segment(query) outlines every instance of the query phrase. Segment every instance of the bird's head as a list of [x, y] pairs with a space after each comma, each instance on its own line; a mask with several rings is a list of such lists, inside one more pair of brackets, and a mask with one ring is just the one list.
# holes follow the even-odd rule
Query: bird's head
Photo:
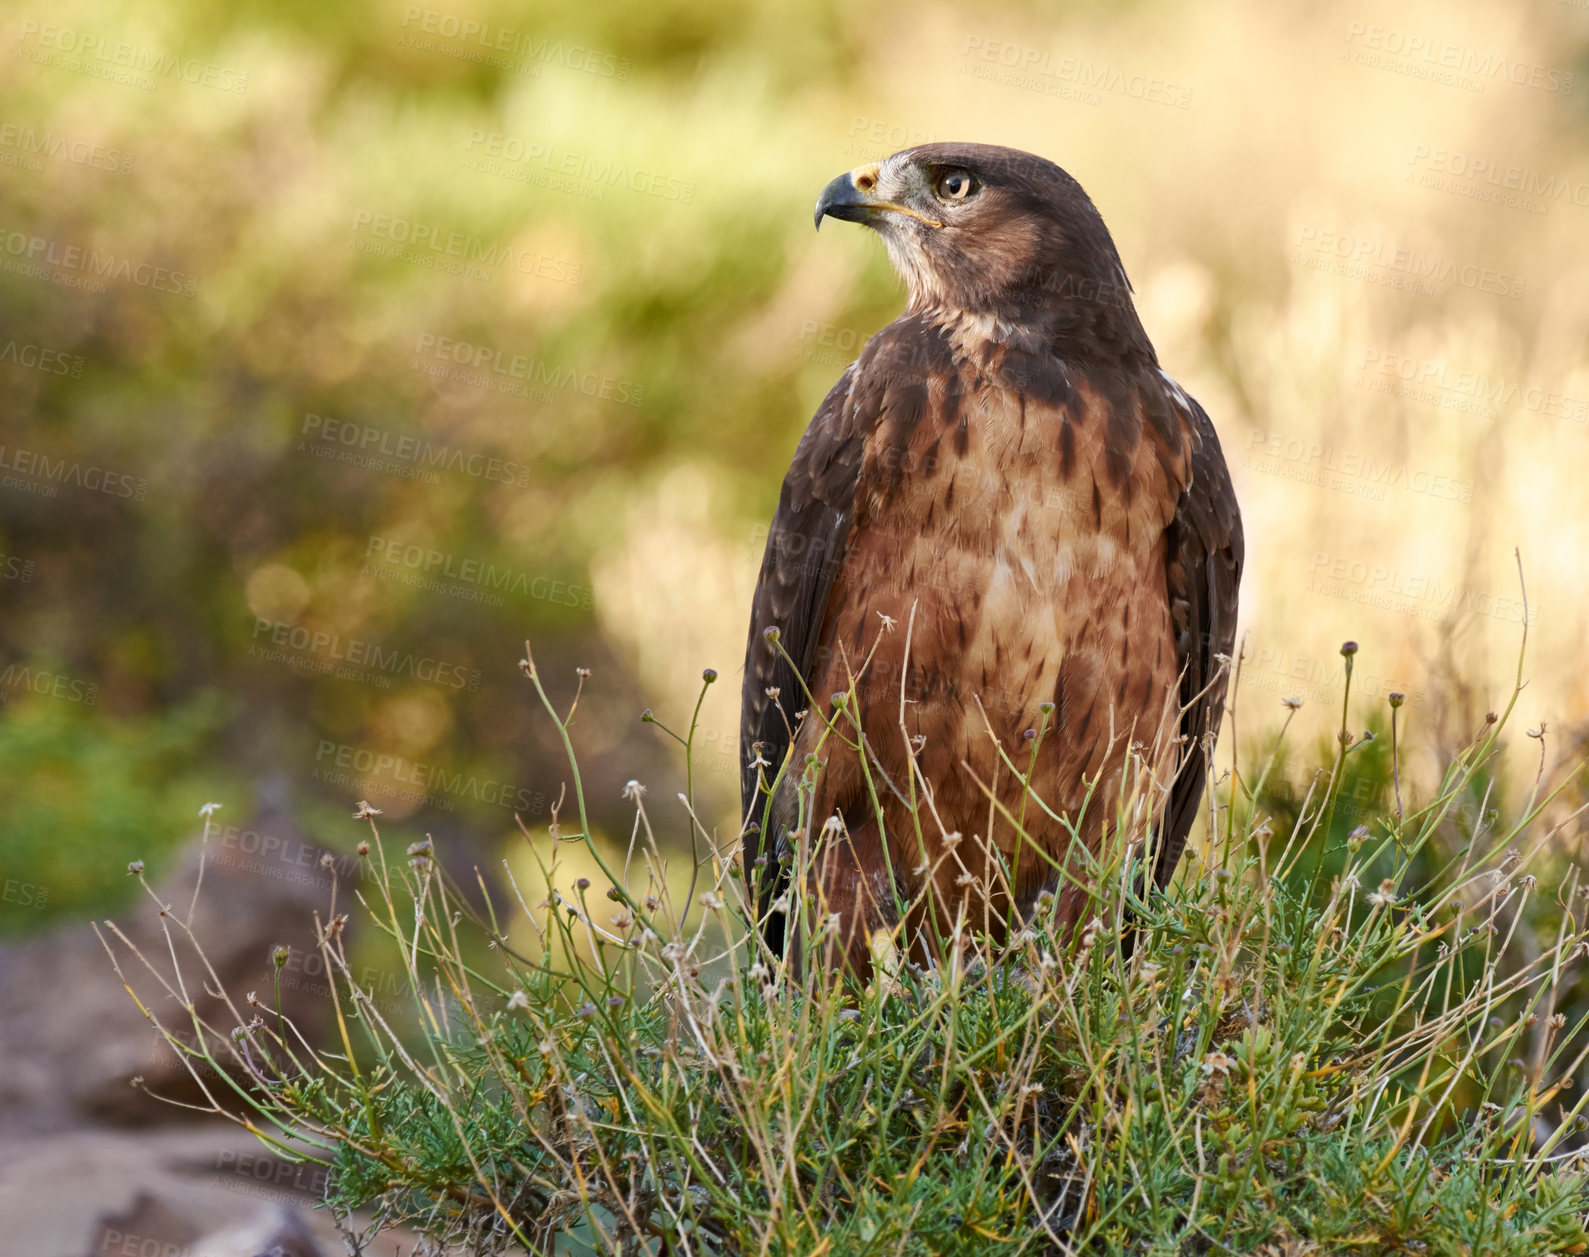
[[985, 317], [1053, 330], [1120, 324], [1113, 330], [1130, 338], [1141, 331], [1130, 300], [1130, 285], [1103, 219], [1078, 183], [1053, 162], [1018, 150], [971, 143], [936, 143], [910, 148], [837, 177], [825, 187], [814, 209], [818, 228], [824, 216], [867, 224], [882, 236], [893, 264], [909, 288], [911, 311]]

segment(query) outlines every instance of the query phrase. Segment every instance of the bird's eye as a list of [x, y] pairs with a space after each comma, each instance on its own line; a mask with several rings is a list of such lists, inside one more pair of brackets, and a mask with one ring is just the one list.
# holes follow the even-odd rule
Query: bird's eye
[[947, 202], [959, 202], [967, 200], [978, 190], [978, 184], [968, 171], [956, 169], [947, 171], [940, 175], [935, 186], [935, 195], [941, 200]]

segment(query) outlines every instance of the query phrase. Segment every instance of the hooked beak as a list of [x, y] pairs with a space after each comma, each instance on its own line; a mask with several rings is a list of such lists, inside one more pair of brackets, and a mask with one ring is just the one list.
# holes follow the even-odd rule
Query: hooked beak
[[876, 163], [869, 163], [837, 177], [826, 185], [815, 206], [814, 225], [819, 230], [823, 217], [828, 216], [841, 220], [871, 224], [879, 212], [895, 212], [914, 218], [936, 229], [943, 224], [899, 203], [881, 200], [875, 195], [878, 183], [878, 167]]

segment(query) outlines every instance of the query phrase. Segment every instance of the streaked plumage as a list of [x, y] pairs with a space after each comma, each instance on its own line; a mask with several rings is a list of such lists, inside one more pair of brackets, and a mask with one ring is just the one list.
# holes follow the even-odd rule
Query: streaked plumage
[[[811, 815], [843, 820], [824, 867], [803, 890], [841, 918], [837, 952], [865, 971], [871, 934], [897, 925], [895, 903], [915, 900], [932, 868], [940, 930], [959, 912], [998, 937], [1009, 902], [1024, 916], [1044, 888], [1056, 891], [1064, 920], [1076, 921], [1086, 898], [1034, 852], [1016, 850], [1013, 825], [989, 803], [983, 782], [1014, 812], [1022, 794], [993, 741], [1023, 770], [1044, 719], [1032, 780], [1035, 793], [1057, 811], [1074, 816], [1092, 779], [1102, 781], [1081, 825], [1082, 842], [1098, 851], [1128, 742], [1159, 743], [1161, 780], [1175, 779], [1160, 821], [1158, 882], [1174, 871], [1204, 788], [1203, 735], [1217, 730], [1223, 704], [1215, 657], [1232, 649], [1242, 551], [1240, 517], [1215, 431], [1203, 411], [1162, 371], [1132, 306], [1128, 281], [1103, 222], [1077, 183], [1051, 162], [1009, 149], [934, 143], [855, 170], [829, 184], [816, 213], [876, 225], [910, 291], [906, 312], [872, 339], [822, 403], [797, 448], [780, 496], [753, 603], [743, 689], [743, 798], [747, 815], [761, 820], [758, 773], [769, 782], [787, 757], [791, 766], [771, 801], [769, 825], [746, 832], [746, 868], [761, 879], [763, 913], [781, 888], [776, 876], [797, 820], [794, 784], [824, 729], [814, 713], [798, 719], [808, 690], [825, 711], [871, 653], [855, 696], [889, 840], [886, 851], [857, 756], [829, 738]], [[903, 802], [910, 778], [907, 733], [935, 795], [919, 839]], [[1027, 808], [1030, 835], [1059, 860], [1070, 846], [1062, 827]], [[990, 839], [1015, 873], [1007, 895], [983, 851]], [[905, 921], [908, 944], [922, 954], [925, 921]], [[781, 949], [784, 918], [771, 914], [767, 940]], [[799, 677], [764, 635], [773, 626]]]

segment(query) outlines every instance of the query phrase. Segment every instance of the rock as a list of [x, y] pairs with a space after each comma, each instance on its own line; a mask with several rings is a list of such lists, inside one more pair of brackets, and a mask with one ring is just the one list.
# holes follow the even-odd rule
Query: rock
[[[323, 1252], [313, 1233], [300, 1215], [289, 1206], [277, 1205], [263, 1210], [249, 1219], [200, 1238], [194, 1246], [195, 1255], [206, 1257], [322, 1257]], [[103, 1257], [97, 1251], [92, 1257]]]
[[147, 1191], [140, 1191], [126, 1209], [104, 1215], [96, 1224], [94, 1237], [86, 1257], [116, 1257], [124, 1252], [131, 1257], [143, 1250], [158, 1254], [190, 1252], [193, 1241], [200, 1237], [201, 1229], [161, 1199]]
[[287, 1206], [314, 1219], [326, 1232], [331, 1222], [324, 1212], [313, 1213], [325, 1179], [284, 1180], [279, 1189], [275, 1183], [279, 1160], [244, 1130], [214, 1121], [138, 1131], [86, 1129], [0, 1136], [0, 1228], [5, 1252], [37, 1257], [195, 1257], [208, 1253], [198, 1241], [272, 1208]]
[[[291, 1163], [233, 1124], [213, 1121], [138, 1130], [91, 1128], [36, 1134], [0, 1133], [0, 1252], [37, 1257], [319, 1257], [341, 1257], [345, 1250], [328, 1210], [316, 1207], [326, 1188], [326, 1170], [311, 1163]], [[414, 1254], [419, 1237], [398, 1227], [384, 1232], [365, 1250], [368, 1257]], [[354, 1218], [355, 1230], [364, 1233], [372, 1219], [365, 1214]]]
[[[168, 1122], [191, 1117], [182, 1110], [157, 1102], [128, 1083], [140, 1075], [150, 1092], [204, 1105], [204, 1090], [131, 999], [93, 927], [85, 922], [0, 948], [0, 1125], [38, 1131], [64, 1128], [85, 1117], [116, 1123]], [[156, 888], [158, 897], [179, 921], [188, 918], [203, 856], [203, 880], [190, 927], [238, 1015], [205, 991], [209, 978], [191, 944], [174, 924], [169, 926], [184, 984], [177, 983], [159, 909], [146, 894], [115, 918], [124, 937], [172, 983], [195, 999], [199, 1013], [224, 1035], [259, 1010], [248, 1009], [243, 998], [251, 990], [274, 1007], [272, 951], [282, 943], [292, 948], [282, 983], [283, 1010], [312, 1042], [329, 1011], [324, 970], [314, 937], [313, 914], [318, 908], [324, 921], [331, 900], [332, 876], [319, 865], [322, 849], [302, 837], [279, 812], [241, 829], [211, 829], [207, 844], [194, 843], [178, 872]], [[149, 1010], [171, 1030], [192, 1036], [192, 1022], [179, 997], [165, 989], [103, 922], [99, 931], [114, 948], [122, 972]], [[349, 904], [350, 857], [343, 857], [338, 912]], [[212, 1076], [204, 1080], [218, 1098], [228, 1090]]]

